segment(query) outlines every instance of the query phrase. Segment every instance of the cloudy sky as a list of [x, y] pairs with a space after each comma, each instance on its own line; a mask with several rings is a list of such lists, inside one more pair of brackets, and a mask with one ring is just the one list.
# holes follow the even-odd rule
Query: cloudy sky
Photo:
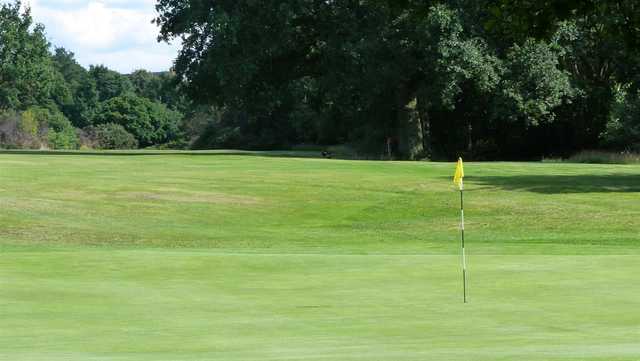
[[44, 24], [49, 41], [55, 46], [62, 46], [75, 53], [78, 62], [87, 67], [91, 64], [103, 64], [115, 70], [126, 73], [142, 68], [153, 71], [169, 70], [177, 53], [178, 44], [157, 43], [158, 28], [150, 22], [155, 16], [155, 0], [23, 0], [23, 3], [31, 6], [35, 21]]

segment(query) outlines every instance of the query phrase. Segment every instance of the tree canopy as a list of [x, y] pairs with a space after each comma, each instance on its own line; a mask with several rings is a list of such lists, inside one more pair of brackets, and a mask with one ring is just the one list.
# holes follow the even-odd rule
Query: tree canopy
[[51, 48], [42, 25], [34, 23], [29, 9], [23, 10], [20, 1], [0, 5], [0, 147], [16, 147], [72, 149], [82, 146], [93, 147], [170, 146], [186, 144], [181, 128], [186, 118], [182, 112], [189, 109], [189, 102], [179, 95], [178, 84], [174, 75], [168, 72], [154, 74], [141, 70], [129, 75], [121, 74], [102, 65], [93, 65], [87, 70], [76, 61], [74, 53], [64, 48]]
[[[157, 6], [161, 40], [181, 39], [183, 45], [174, 68], [192, 99], [244, 115], [217, 122], [218, 134], [236, 128], [240, 138], [255, 147], [285, 146], [302, 142], [327, 144], [347, 142], [380, 154], [391, 145], [396, 156], [412, 158], [427, 156], [450, 158], [458, 154], [495, 158], [522, 158], [549, 154], [562, 155], [581, 149], [607, 146], [603, 135], [613, 115], [614, 90], [622, 86], [635, 95], [640, 9], [634, 1], [531, 1], [527, 0], [435, 1], [244, 1], [159, 0]], [[543, 144], [537, 140], [543, 135], [549, 140]]]
[[640, 119], [637, 115], [640, 93], [640, 6], [630, 0], [480, 0], [324, 1], [302, 0], [157, 0], [158, 41], [180, 39], [182, 46], [171, 71], [155, 73], [140, 69], [130, 74], [121, 74], [97, 63], [86, 68], [77, 63], [73, 51], [49, 45], [43, 25], [35, 24], [30, 13], [19, 1], [0, 5], [0, 147], [37, 147], [60, 148], [116, 146], [270, 149], [306, 146], [346, 145], [370, 157], [451, 159], [460, 155], [477, 159], [531, 159], [543, 156], [566, 156], [583, 149], [599, 148], [620, 151], [640, 151]]

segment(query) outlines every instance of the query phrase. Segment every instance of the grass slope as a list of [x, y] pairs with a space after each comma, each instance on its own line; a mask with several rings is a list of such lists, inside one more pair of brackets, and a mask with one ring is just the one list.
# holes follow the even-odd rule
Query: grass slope
[[226, 155], [188, 155], [132, 156], [3, 154], [0, 163], [0, 360], [580, 360], [640, 360], [640, 294], [637, 229], [640, 166], [519, 163], [466, 163], [466, 205], [470, 279], [470, 304], [461, 304], [457, 228], [457, 196], [450, 181], [453, 165], [438, 163], [367, 162]]

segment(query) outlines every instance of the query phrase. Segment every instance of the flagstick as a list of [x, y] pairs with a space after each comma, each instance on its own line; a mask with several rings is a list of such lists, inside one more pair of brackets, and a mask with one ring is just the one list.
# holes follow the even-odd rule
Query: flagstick
[[463, 186], [463, 181], [464, 180], [460, 179], [460, 200], [461, 222], [461, 244], [462, 264], [463, 286], [463, 302], [467, 304], [466, 293], [466, 263], [465, 250], [464, 227], [464, 210], [463, 191], [464, 187]]

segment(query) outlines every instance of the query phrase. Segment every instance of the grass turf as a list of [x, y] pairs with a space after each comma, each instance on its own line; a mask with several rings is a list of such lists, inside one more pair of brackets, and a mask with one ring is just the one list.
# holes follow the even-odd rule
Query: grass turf
[[637, 280], [640, 245], [635, 227], [639, 214], [640, 166], [521, 163], [466, 163], [466, 206], [469, 261], [470, 304], [461, 304], [457, 225], [457, 195], [451, 184], [452, 163], [369, 162], [226, 155], [97, 156], [91, 155], [0, 154], [0, 360], [204, 360], [639, 360], [640, 352], [640, 284]]

